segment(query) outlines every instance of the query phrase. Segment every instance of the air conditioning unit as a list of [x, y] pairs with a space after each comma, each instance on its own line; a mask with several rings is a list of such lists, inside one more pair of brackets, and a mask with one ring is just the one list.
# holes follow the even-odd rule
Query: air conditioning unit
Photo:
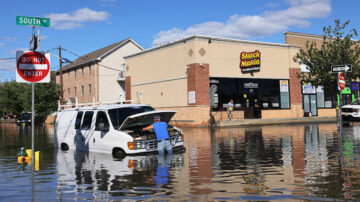
[[120, 71], [117, 77], [117, 80], [120, 81], [124, 81], [125, 79], [125, 72], [124, 71]]

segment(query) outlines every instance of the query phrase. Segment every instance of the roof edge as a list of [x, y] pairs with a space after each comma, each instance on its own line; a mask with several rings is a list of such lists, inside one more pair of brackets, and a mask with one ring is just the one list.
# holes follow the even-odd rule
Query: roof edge
[[104, 58], [108, 55], [110, 54], [122, 46], [129, 42], [133, 43], [136, 46], [143, 51], [144, 49], [138, 44], [130, 38], [126, 38], [128, 39], [122, 40], [124, 41], [109, 51], [98, 57], [97, 60], [101, 61]]
[[266, 42], [252, 41], [235, 39], [225, 38], [214, 37], [202, 35], [192, 35], [185, 38], [181, 39], [162, 45], [145, 50], [144, 51], [129, 55], [124, 57], [124, 59], [130, 58], [150, 52], [163, 48], [175, 45], [181, 43], [187, 43], [185, 42], [190, 40], [197, 39], [201, 39], [219, 41], [224, 41], [240, 43], [252, 44], [259, 45], [271, 46], [297, 48], [301, 48], [300, 46], [289, 44], [272, 43]]
[[307, 37], [310, 38], [321, 39], [324, 37], [321, 35], [309, 34], [305, 33], [293, 32], [289, 31], [285, 31], [284, 33], [285, 37], [286, 35], [293, 36]]

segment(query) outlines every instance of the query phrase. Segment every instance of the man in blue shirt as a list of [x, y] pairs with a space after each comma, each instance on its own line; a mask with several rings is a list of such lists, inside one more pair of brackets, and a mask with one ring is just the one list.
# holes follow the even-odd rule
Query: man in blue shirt
[[161, 155], [163, 155], [166, 149], [167, 154], [172, 154], [172, 146], [170, 141], [168, 132], [167, 127], [168, 129], [168, 124], [164, 122], [162, 122], [160, 116], [156, 115], [154, 118], [154, 123], [142, 129], [145, 130], [154, 129], [158, 142], [158, 153]]

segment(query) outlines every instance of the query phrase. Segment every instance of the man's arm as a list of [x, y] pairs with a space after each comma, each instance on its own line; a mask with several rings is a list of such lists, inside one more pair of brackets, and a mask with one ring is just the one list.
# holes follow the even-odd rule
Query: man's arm
[[143, 131], [146, 130], [153, 129], [153, 124], [150, 125], [142, 129]]

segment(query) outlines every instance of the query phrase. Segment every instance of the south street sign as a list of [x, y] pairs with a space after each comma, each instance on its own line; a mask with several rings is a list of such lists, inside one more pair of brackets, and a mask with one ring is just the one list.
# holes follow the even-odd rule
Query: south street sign
[[352, 70], [352, 65], [335, 65], [337, 66], [332, 66], [331, 69], [333, 73], [342, 72], [351, 72]]
[[50, 25], [50, 18], [44, 18], [34, 17], [20, 16], [16, 16], [16, 25], [25, 25], [32, 26], [45, 27], [49, 27]]

